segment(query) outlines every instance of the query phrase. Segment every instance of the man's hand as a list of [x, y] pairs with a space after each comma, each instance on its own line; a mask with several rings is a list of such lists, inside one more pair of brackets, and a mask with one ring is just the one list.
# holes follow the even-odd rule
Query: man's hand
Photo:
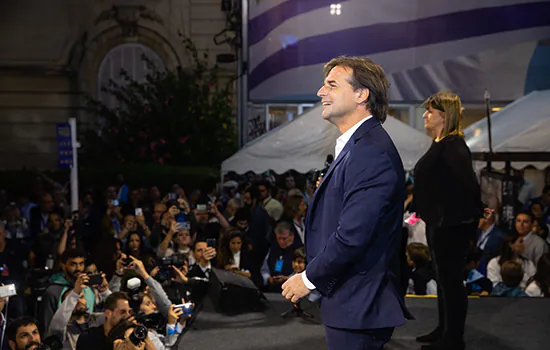
[[136, 220], [140, 227], [145, 228], [146, 226], [145, 222], [145, 218], [143, 214], [140, 214], [135, 216]]
[[121, 253], [120, 257], [119, 258], [116, 263], [116, 274], [121, 275], [125, 274], [124, 273], [124, 270], [126, 267], [124, 262], [127, 257], [128, 256], [124, 253]]
[[183, 313], [183, 309], [179, 308], [174, 309], [175, 304], [172, 304], [169, 309], [168, 314], [168, 324], [175, 325]]
[[188, 283], [188, 279], [186, 275], [188, 273], [187, 272], [182, 266], [183, 271], [179, 269], [174, 266], [172, 266], [172, 268], [176, 277], [171, 280], [181, 284], [186, 284]]
[[282, 291], [283, 289], [282, 295], [287, 299], [294, 303], [296, 303], [302, 298], [310, 294], [311, 292], [306, 286], [303, 281], [301, 273], [293, 276], [288, 279], [282, 286]]
[[144, 266], [143, 262], [137, 259], [130, 255], [129, 257], [133, 260], [132, 261], [128, 267], [134, 270], [145, 280], [150, 277]]
[[84, 273], [80, 273], [78, 276], [73, 289], [74, 293], [75, 293], [79, 296], [86, 287], [89, 282], [89, 277], [88, 275]]
[[159, 266], [157, 266], [153, 268], [150, 272], [151, 277], [156, 277], [158, 274], [160, 270]]
[[102, 283], [96, 287], [99, 293], [104, 293], [109, 288], [109, 284], [104, 273], [101, 273], [102, 279]]
[[209, 247], [207, 247], [204, 254], [205, 259], [209, 261], [215, 258], [216, 256], [216, 252], [215, 248]]

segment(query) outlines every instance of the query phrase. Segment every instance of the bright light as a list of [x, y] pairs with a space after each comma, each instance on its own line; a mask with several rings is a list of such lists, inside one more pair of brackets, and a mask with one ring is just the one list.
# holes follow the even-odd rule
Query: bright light
[[500, 111], [502, 108], [503, 107], [493, 107], [491, 110], [494, 112]]
[[342, 6], [341, 4], [331, 4], [330, 7], [330, 14], [333, 15], [339, 15], [341, 14], [341, 10]]

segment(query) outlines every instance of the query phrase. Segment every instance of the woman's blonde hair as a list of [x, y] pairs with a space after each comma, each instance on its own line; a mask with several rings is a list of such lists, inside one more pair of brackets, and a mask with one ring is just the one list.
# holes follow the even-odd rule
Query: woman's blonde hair
[[462, 104], [458, 95], [451, 92], [438, 92], [427, 99], [424, 103], [426, 109], [431, 108], [441, 111], [445, 113], [445, 123], [441, 138], [451, 135], [457, 135], [464, 137], [461, 126], [462, 116]]

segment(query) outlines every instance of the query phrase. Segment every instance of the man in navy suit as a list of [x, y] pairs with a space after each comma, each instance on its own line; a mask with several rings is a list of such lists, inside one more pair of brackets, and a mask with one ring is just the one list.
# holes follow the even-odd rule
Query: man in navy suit
[[399, 260], [398, 256], [402, 233], [403, 207], [405, 196], [405, 175], [401, 159], [392, 141], [380, 124], [385, 121], [388, 109], [388, 84], [383, 68], [367, 59], [358, 57], [339, 57], [330, 61], [325, 67], [325, 81], [318, 93], [322, 100], [322, 117], [338, 127], [343, 134], [337, 139], [334, 160], [311, 200], [306, 219], [305, 242], [308, 265], [305, 272], [294, 276], [282, 285], [283, 295], [294, 303], [313, 291], [321, 295], [320, 302], [321, 315], [325, 326], [328, 350], [381, 349], [391, 337], [394, 327], [403, 325], [406, 318], [412, 318], [404, 304], [404, 299], [398, 278]]

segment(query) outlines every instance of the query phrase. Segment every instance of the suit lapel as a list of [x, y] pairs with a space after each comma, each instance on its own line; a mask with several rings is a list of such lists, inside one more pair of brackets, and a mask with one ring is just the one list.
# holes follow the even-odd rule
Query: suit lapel
[[318, 201], [319, 193], [323, 190], [335, 169], [338, 165], [345, 157], [350, 150], [352, 146], [351, 146], [354, 142], [350, 139], [349, 141], [342, 150], [338, 156], [335, 161], [333, 161], [315, 192], [311, 200], [308, 210], [306, 226], [308, 229], [311, 216]]
[[313, 212], [318, 201], [318, 195], [324, 188], [328, 182], [334, 170], [338, 165], [346, 156], [348, 152], [352, 149], [353, 145], [369, 131], [374, 127], [380, 125], [380, 122], [375, 118], [373, 117], [366, 121], [357, 129], [353, 135], [348, 141], [338, 156], [335, 161], [333, 161], [311, 199], [306, 218], [306, 233], [310, 225], [310, 220]]

